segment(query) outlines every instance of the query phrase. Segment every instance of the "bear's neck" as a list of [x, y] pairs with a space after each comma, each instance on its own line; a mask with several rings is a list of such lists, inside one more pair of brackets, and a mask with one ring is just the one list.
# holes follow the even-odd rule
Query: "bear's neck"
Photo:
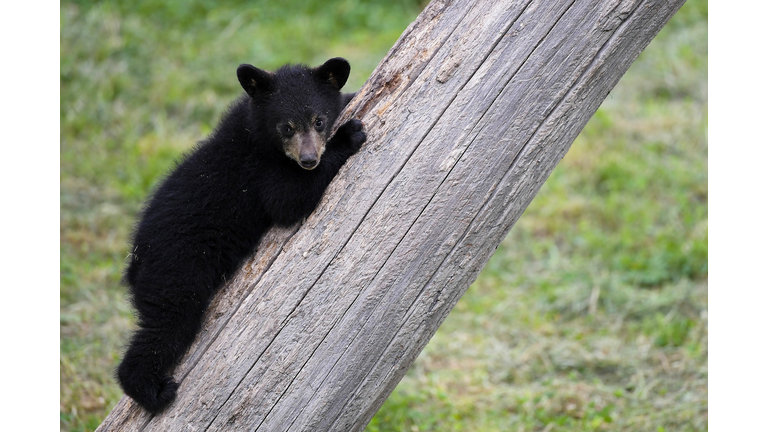
[[228, 154], [236, 153], [241, 157], [246, 158], [258, 152], [260, 158], [266, 157], [279, 159], [285, 157], [282, 151], [282, 143], [275, 133], [262, 122], [250, 103], [250, 98], [246, 95], [236, 101], [223, 116], [218, 126], [206, 141], [221, 148], [214, 149], [218, 152], [226, 149]]

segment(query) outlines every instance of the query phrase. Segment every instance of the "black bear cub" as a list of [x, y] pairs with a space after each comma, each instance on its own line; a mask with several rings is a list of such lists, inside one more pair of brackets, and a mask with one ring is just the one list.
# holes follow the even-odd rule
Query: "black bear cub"
[[171, 379], [173, 369], [190, 346], [199, 330], [204, 312], [217, 288], [230, 279], [245, 259], [252, 254], [264, 233], [271, 225], [291, 225], [304, 219], [314, 210], [327, 186], [348, 158], [359, 150], [366, 139], [360, 120], [349, 120], [330, 138], [331, 129], [340, 112], [353, 95], [339, 92], [349, 76], [350, 66], [344, 58], [334, 58], [315, 68], [299, 65], [286, 65], [272, 73], [244, 64], [237, 69], [237, 78], [247, 94], [233, 104], [213, 133], [186, 156], [158, 187], [146, 205], [134, 233], [132, 251], [123, 279], [129, 286], [139, 325], [117, 370], [117, 378], [126, 394], [152, 413], [160, 412], [174, 400], [178, 384]]

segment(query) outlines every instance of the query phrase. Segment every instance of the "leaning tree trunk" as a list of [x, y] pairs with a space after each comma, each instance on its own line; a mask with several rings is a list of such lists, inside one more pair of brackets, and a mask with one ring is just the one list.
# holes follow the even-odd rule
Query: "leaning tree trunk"
[[685, 0], [434, 0], [400, 38], [347, 109], [344, 118], [357, 117], [364, 122], [369, 138], [359, 154], [351, 158], [331, 185], [318, 208], [300, 228], [271, 230], [256, 255], [217, 296], [208, 313], [202, 333], [174, 375], [181, 384], [176, 402], [162, 414], [151, 417], [125, 396], [98, 429], [103, 431], [254, 430], [350, 431], [364, 428], [496, 249], [593, 113], [634, 60]]

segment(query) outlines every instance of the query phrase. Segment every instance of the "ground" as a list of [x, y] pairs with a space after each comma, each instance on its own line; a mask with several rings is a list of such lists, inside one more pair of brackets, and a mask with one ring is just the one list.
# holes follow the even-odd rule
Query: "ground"
[[[708, 409], [707, 292], [708, 189], [707, 160], [707, 1], [689, 0], [636, 62], [606, 100], [478, 278], [371, 423], [369, 431], [433, 430], [658, 431], [706, 430]], [[135, 320], [123, 289], [118, 283], [133, 220], [150, 188], [180, 153], [208, 134], [225, 107], [241, 91], [232, 68], [245, 61], [269, 70], [291, 60], [317, 64], [337, 55], [351, 60], [352, 74], [345, 90], [358, 88], [422, 6], [412, 1], [362, 2], [357, 1], [276, 3], [154, 2], [144, 1], [99, 3], [61, 2], [61, 235], [60, 414], [62, 431], [94, 430], [122, 394], [111, 376]]]

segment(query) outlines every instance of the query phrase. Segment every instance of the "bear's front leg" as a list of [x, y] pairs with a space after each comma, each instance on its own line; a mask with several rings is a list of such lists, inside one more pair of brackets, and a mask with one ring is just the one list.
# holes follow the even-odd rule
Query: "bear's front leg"
[[366, 134], [363, 130], [363, 124], [360, 120], [352, 119], [340, 126], [333, 138], [332, 137], [328, 144], [331, 149], [337, 149], [343, 153], [347, 158], [358, 151], [367, 138]]

